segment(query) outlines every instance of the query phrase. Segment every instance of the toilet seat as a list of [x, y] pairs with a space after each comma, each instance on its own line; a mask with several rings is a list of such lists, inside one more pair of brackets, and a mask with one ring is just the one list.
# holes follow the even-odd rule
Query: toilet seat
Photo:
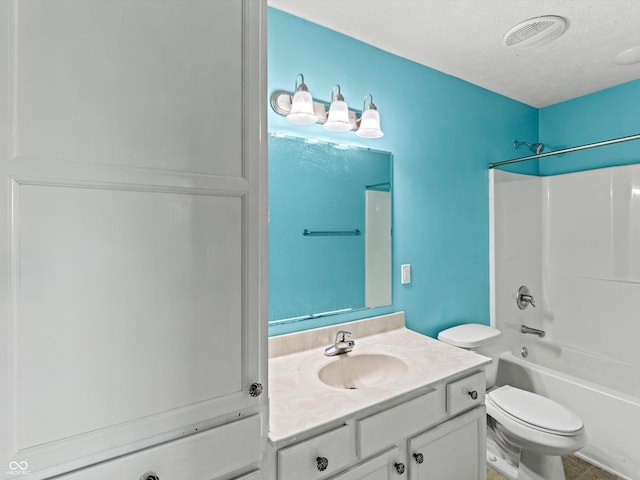
[[583, 424], [581, 419], [576, 413], [562, 405], [548, 398], [507, 385], [489, 392], [487, 396], [496, 407], [515, 421], [529, 427], [546, 433], [570, 436], [575, 435], [583, 430]]
[[[573, 412], [560, 404], [544, 397], [509, 386], [503, 386], [486, 394], [486, 402], [487, 414], [497, 422], [494, 429], [507, 437], [511, 443], [521, 448], [547, 455], [564, 455], [573, 453], [584, 446], [586, 439], [581, 419]], [[561, 418], [567, 412], [569, 421], [554, 425], [551, 421], [555, 418]], [[548, 417], [544, 410], [548, 407], [551, 413]]]

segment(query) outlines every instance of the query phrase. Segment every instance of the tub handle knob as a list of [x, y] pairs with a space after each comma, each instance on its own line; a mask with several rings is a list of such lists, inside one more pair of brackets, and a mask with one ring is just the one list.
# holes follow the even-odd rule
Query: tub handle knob
[[516, 301], [518, 308], [522, 310], [529, 306], [536, 307], [534, 299], [530, 293], [529, 289], [523, 285], [518, 289], [517, 294]]

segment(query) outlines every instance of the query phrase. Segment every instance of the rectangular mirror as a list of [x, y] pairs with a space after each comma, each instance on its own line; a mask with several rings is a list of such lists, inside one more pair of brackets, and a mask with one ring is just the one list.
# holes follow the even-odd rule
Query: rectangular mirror
[[268, 146], [269, 228], [269, 324], [277, 324], [382, 306], [391, 305], [391, 190], [392, 154], [386, 152], [271, 133]]

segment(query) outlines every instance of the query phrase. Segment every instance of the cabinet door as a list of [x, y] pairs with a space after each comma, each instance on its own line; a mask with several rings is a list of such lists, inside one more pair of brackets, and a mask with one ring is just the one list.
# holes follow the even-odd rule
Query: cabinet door
[[[253, 397], [248, 393], [252, 382], [265, 383], [266, 297], [259, 289], [264, 270], [265, 222], [259, 209], [265, 204], [264, 137], [266, 99], [264, 65], [264, 1], [251, 0], [14, 0], [0, 2], [0, 79], [0, 107], [0, 151], [0, 349], [0, 383], [0, 478], [16, 476], [5, 467], [10, 465], [38, 480], [202, 431], [265, 410], [267, 396]], [[264, 425], [250, 434], [261, 437]]]
[[331, 480], [395, 480], [401, 478], [396, 471], [395, 466], [397, 463], [401, 463], [399, 448], [393, 448], [337, 476], [331, 478]]
[[486, 419], [484, 405], [442, 424], [437, 427], [409, 440], [409, 480], [457, 480], [461, 479], [470, 480], [474, 479], [481, 480], [486, 479]]

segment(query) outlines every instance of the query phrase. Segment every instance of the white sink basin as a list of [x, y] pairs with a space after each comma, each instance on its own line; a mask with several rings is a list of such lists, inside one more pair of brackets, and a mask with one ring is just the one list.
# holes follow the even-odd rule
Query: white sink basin
[[393, 356], [381, 354], [347, 354], [338, 356], [334, 361], [320, 369], [318, 373], [319, 379], [327, 385], [335, 388], [352, 389], [360, 389], [375, 388], [393, 382], [408, 372], [408, 366], [403, 361]]

